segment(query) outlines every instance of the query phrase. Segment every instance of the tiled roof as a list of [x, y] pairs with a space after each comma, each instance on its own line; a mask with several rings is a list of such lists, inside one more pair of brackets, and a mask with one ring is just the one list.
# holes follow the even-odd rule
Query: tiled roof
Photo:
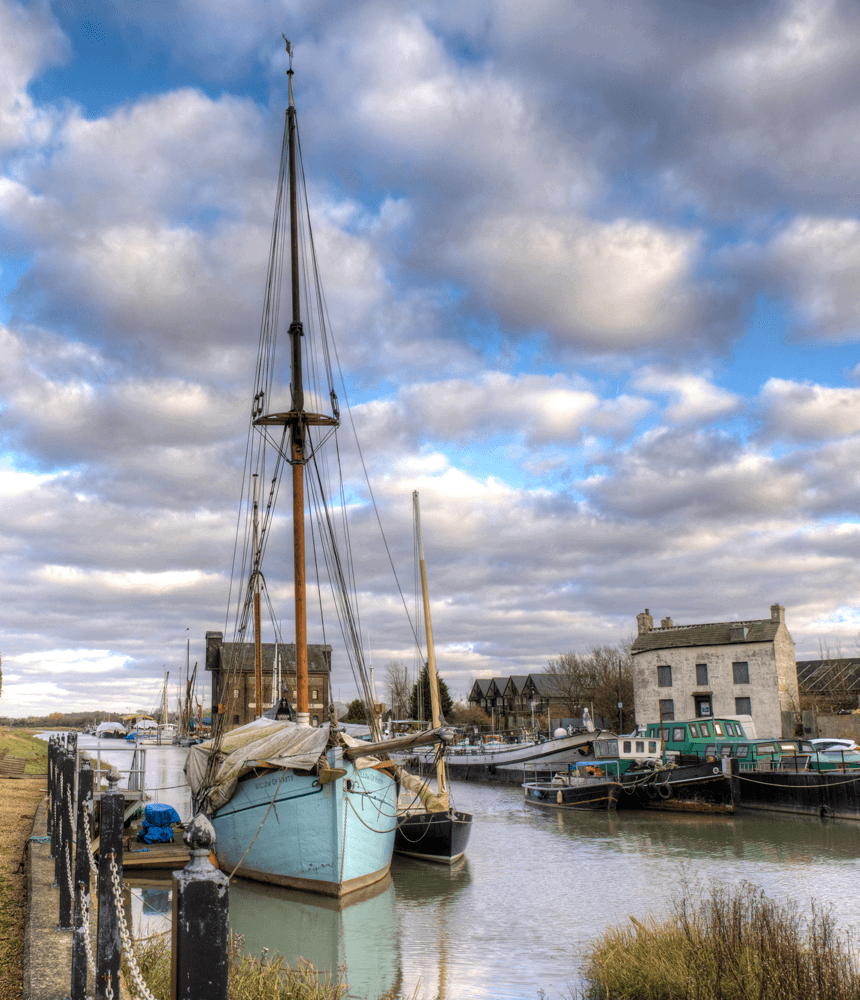
[[[776, 635], [780, 622], [769, 619], [755, 620], [653, 628], [648, 632], [637, 636], [632, 646], [632, 653], [636, 653], [651, 650], [697, 646], [708, 646], [725, 645], [743, 642], [771, 642]], [[731, 638], [731, 631], [745, 626], [746, 632], [745, 638]]]
[[860, 693], [860, 658], [830, 658], [822, 660], [797, 661], [798, 686], [801, 694], [853, 694]]
[[503, 692], [506, 696], [521, 695], [527, 684], [528, 679], [528, 675], [513, 675], [508, 678], [505, 686]]
[[[220, 647], [220, 668], [227, 669], [232, 656], [238, 661], [233, 664], [233, 669], [244, 672], [254, 672], [254, 644], [225, 642]], [[308, 647], [308, 670], [329, 672], [330, 666], [331, 646], [311, 643]], [[280, 644], [278, 647], [281, 670], [288, 673], [295, 670], [295, 644]], [[275, 643], [261, 643], [262, 659], [262, 670], [270, 674], [273, 670]]]

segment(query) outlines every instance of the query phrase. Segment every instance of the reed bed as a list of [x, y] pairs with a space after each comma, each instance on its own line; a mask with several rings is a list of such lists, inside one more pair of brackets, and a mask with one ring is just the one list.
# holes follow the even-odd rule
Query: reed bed
[[[287, 965], [283, 956], [275, 954], [270, 957], [267, 949], [259, 956], [243, 954], [243, 938], [231, 934], [229, 986], [229, 1000], [349, 1000], [350, 994], [341, 972], [336, 978], [317, 973], [311, 963], [302, 961], [292, 966]], [[138, 938], [134, 944], [134, 952], [142, 975], [152, 994], [160, 1000], [167, 1000], [170, 995], [170, 935], [157, 935], [147, 938]], [[128, 984], [132, 982], [128, 969], [123, 961], [123, 976]]]
[[687, 887], [668, 918], [650, 917], [643, 922], [631, 917], [629, 926], [611, 928], [587, 952], [584, 996], [594, 1000], [860, 1000], [860, 966], [849, 934], [838, 933], [832, 913], [813, 902], [808, 916], [803, 915], [795, 902], [780, 903], [766, 897], [761, 889], [745, 881], [738, 886], [717, 885], [699, 893]]

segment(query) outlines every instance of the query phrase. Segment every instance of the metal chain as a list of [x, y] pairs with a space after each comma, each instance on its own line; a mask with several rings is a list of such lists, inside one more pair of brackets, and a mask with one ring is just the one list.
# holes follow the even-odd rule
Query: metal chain
[[81, 910], [83, 926], [86, 930], [84, 936], [86, 955], [89, 969], [93, 975], [96, 971], [96, 963], [93, 955], [90, 937], [89, 918], [89, 907], [87, 901], [88, 893], [86, 888], [83, 883], [79, 883]]
[[93, 850], [91, 838], [89, 818], [85, 815], [84, 827], [84, 831], [86, 850], [89, 865], [92, 875], [97, 876], [99, 871], [98, 866], [95, 861], [93, 855]]
[[[131, 939], [125, 919], [122, 898], [122, 889], [114, 852], [110, 856], [110, 869], [114, 901], [117, 912], [123, 951], [133, 980], [143, 1000], [157, 1000], [148, 988], [141, 974], [133, 952]], [[106, 995], [108, 1000], [112, 1000], [112, 992]]]
[[68, 843], [64, 847], [65, 853], [65, 857], [67, 869], [67, 880], [71, 899], [74, 900], [74, 888], [73, 883], [71, 862]]

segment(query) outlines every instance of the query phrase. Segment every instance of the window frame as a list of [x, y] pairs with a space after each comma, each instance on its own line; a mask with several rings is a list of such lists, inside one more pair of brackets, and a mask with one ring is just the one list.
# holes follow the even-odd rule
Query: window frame
[[[733, 685], [747, 685], [750, 683], [749, 676], [749, 665], [748, 661], [737, 661], [732, 663], [733, 679]], [[740, 680], [738, 678], [739, 674], [746, 677]], [[742, 670], [738, 668], [743, 668]]]
[[[709, 684], [708, 669], [708, 663], [696, 663], [696, 683], [697, 687], [707, 687]], [[703, 674], [704, 680], [702, 677]]]
[[[658, 688], [673, 688], [672, 666], [667, 664], [658, 664], [656, 668], [657, 670], [657, 684]], [[668, 677], [668, 683], [666, 680]]]
[[[745, 696], [747, 697], [735, 697], [735, 715], [752, 715], [751, 704], [751, 697]], [[745, 706], [741, 704], [745, 702]]]

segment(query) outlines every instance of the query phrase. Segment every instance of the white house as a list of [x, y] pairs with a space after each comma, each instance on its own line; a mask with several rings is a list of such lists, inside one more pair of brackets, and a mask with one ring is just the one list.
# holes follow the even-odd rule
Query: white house
[[632, 646], [636, 723], [646, 723], [667, 720], [751, 715], [759, 737], [794, 735], [794, 713], [800, 710], [793, 641], [785, 625], [785, 608], [775, 603], [768, 619], [677, 626], [670, 618], [663, 619], [659, 628], [654, 628], [648, 609], [637, 616], [638, 634]]

